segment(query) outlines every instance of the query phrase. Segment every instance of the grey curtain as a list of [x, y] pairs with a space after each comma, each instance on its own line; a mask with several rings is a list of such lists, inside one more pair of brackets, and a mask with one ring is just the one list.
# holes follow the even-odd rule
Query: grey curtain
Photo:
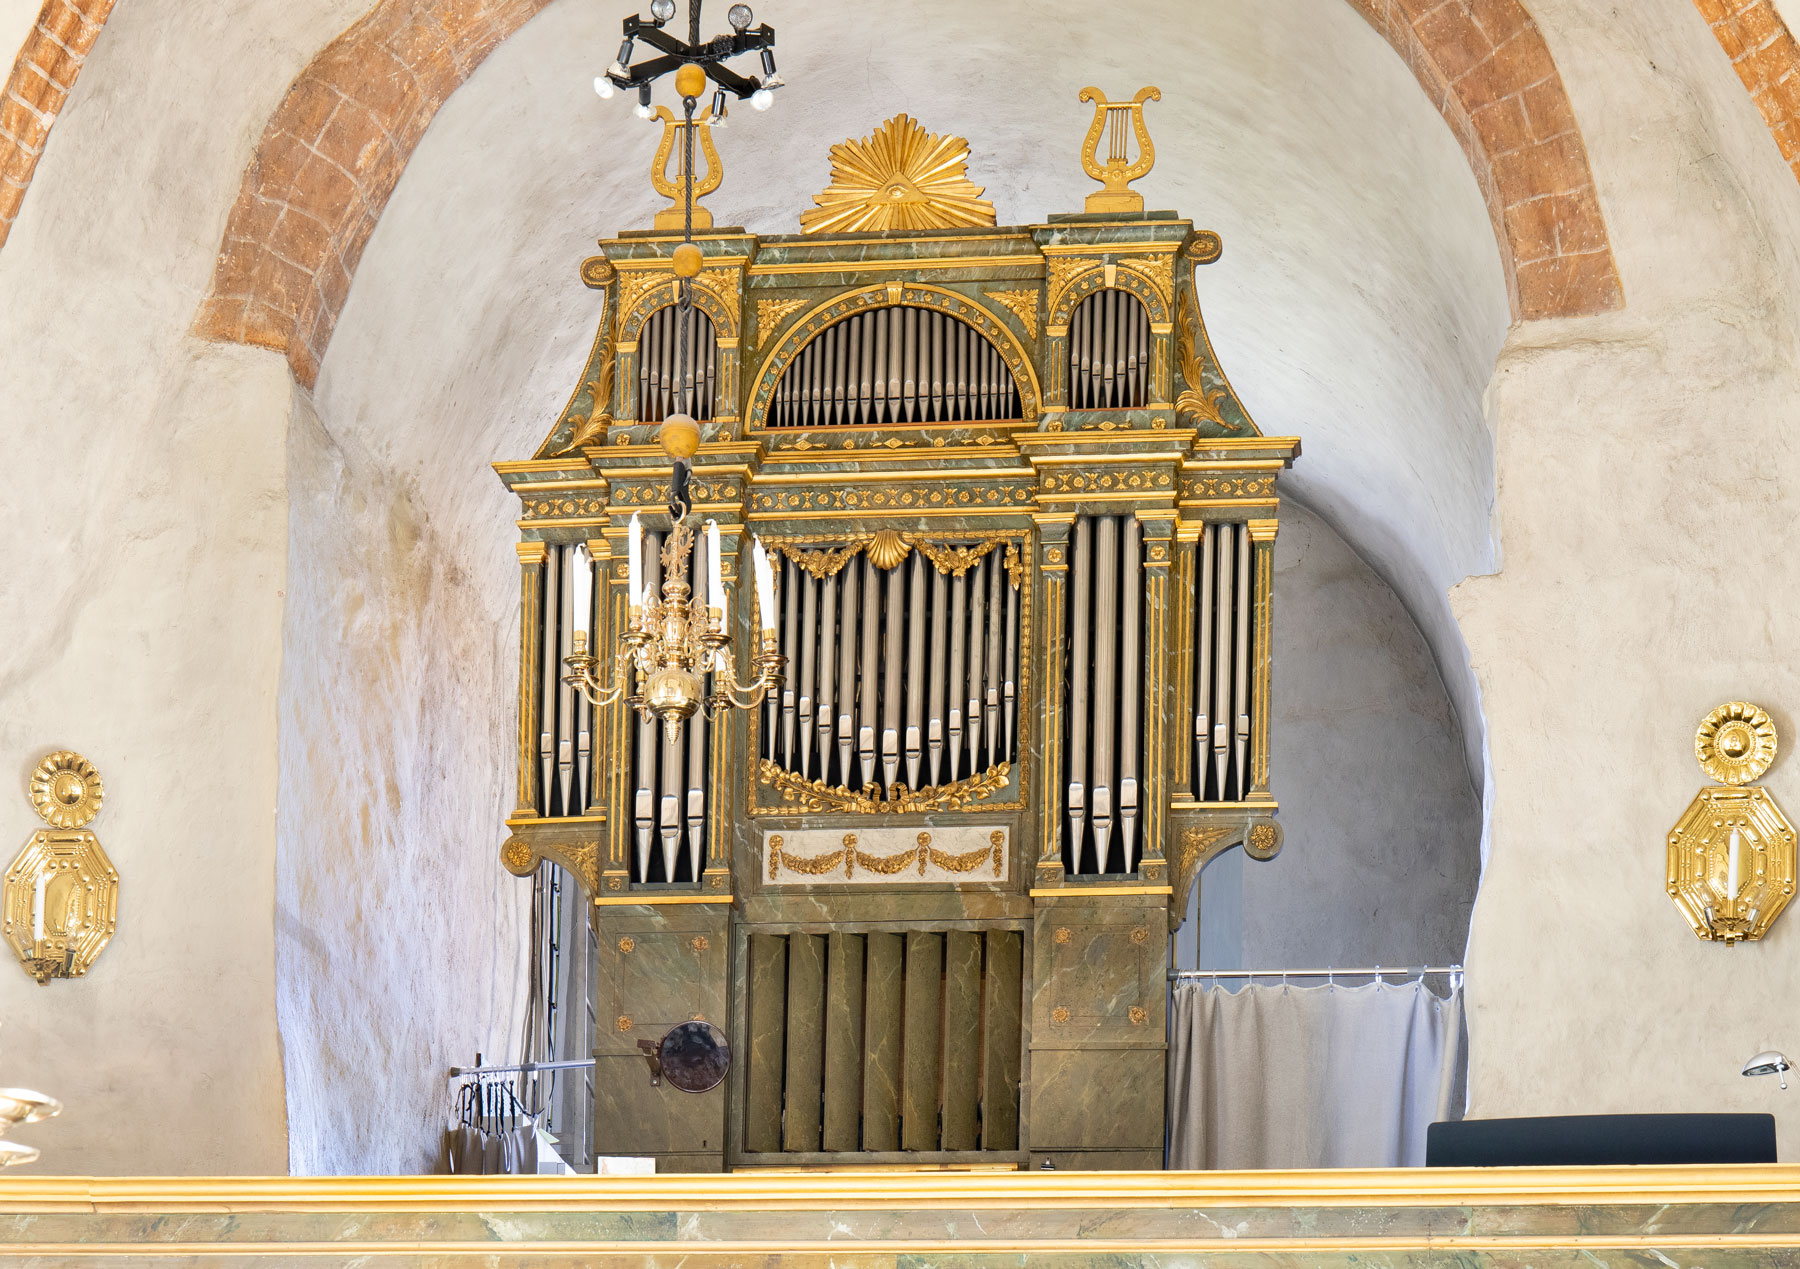
[[1459, 986], [1446, 999], [1420, 983], [1302, 987], [1257, 983], [1231, 992], [1215, 983], [1181, 983], [1172, 992], [1169, 1095], [1170, 1126], [1169, 1167], [1176, 1169], [1237, 1169], [1423, 1166], [1427, 1124], [1448, 1117], [1461, 1056], [1462, 998]]

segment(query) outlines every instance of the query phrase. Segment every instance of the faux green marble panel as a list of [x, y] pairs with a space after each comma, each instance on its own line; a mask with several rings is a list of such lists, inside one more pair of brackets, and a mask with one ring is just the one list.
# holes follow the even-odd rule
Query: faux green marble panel
[[828, 937], [828, 959], [825, 1039], [823, 1149], [830, 1151], [858, 1150], [860, 1143], [863, 1053], [864, 935], [835, 933]]
[[940, 1147], [939, 1111], [942, 1070], [942, 989], [944, 938], [943, 934], [910, 931], [906, 936], [905, 995], [903, 1044], [902, 1147], [909, 1150], [931, 1150]]
[[787, 942], [786, 936], [752, 934], [748, 941], [748, 1033], [745, 1044], [748, 1067], [746, 1101], [744, 1109], [744, 1147], [750, 1151], [779, 1151], [781, 1130]]
[[979, 1146], [978, 1102], [981, 1059], [982, 937], [974, 931], [953, 931], [945, 934], [944, 1005], [944, 1051], [941, 1149], [972, 1150]]
[[1119, 1048], [1080, 1050], [1033, 1050], [1030, 1100], [1033, 1152], [1073, 1149], [1154, 1150], [1160, 1160], [1164, 1133], [1164, 1053], [1160, 1050]]
[[725, 1090], [722, 1085], [704, 1094], [683, 1093], [667, 1083], [652, 1087], [650, 1067], [644, 1056], [596, 1058], [594, 1077], [594, 1150], [597, 1155], [628, 1155], [717, 1154], [721, 1167], [724, 1148]]
[[900, 1148], [899, 1123], [903, 1019], [902, 959], [903, 941], [899, 934], [876, 932], [867, 935], [866, 951], [867, 962], [864, 1041], [862, 1146], [868, 1151], [892, 1151]]
[[996, 930], [986, 933], [987, 954], [984, 1018], [984, 1055], [982, 1101], [983, 1147], [988, 1150], [1012, 1150], [1018, 1148], [1022, 1001], [1021, 997], [1022, 933]]
[[783, 1149], [790, 1151], [808, 1151], [820, 1149], [823, 1059], [825, 939], [820, 935], [794, 934], [788, 938], [786, 1057], [783, 1091]]

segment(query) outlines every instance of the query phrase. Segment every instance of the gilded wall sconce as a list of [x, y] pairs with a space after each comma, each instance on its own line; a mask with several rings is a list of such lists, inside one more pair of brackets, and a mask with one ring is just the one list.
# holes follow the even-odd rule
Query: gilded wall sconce
[[56, 977], [82, 977], [116, 929], [118, 875], [95, 835], [84, 828], [98, 812], [105, 792], [97, 770], [77, 753], [62, 751], [48, 755], [32, 775], [31, 796], [35, 809], [49, 827], [35, 832], [9, 866], [0, 895], [0, 920], [7, 940], [26, 969], [41, 985]]
[[1695, 736], [1696, 755], [1704, 773], [1719, 783], [1700, 790], [1668, 836], [1667, 889], [1700, 939], [1734, 945], [1737, 941], [1761, 939], [1795, 893], [1796, 829], [1768, 790], [1748, 784], [1768, 770], [1777, 752], [1776, 726], [1765, 710], [1748, 702], [1729, 702], [1712, 711], [1701, 724]]

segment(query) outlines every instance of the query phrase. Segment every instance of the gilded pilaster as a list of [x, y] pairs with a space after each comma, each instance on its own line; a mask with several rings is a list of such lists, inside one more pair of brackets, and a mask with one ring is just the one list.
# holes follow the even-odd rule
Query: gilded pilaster
[[541, 676], [540, 662], [543, 613], [542, 577], [548, 547], [541, 541], [528, 541], [515, 544], [521, 571], [521, 666], [519, 696], [518, 799], [515, 815], [534, 816], [538, 813], [540, 779], [537, 749], [540, 704], [537, 691]]
[[1072, 517], [1060, 517], [1048, 524], [1040, 522], [1039, 563], [1044, 589], [1038, 644], [1044, 669], [1042, 710], [1037, 728], [1041, 773], [1039, 791], [1040, 812], [1038, 818], [1040, 840], [1034, 886], [1061, 886], [1064, 872], [1061, 841], [1063, 782], [1062, 773], [1067, 649], [1066, 587], [1068, 571], [1068, 543]]
[[1142, 787], [1140, 795], [1143, 817], [1142, 851], [1138, 871], [1145, 882], [1160, 882], [1166, 879], [1164, 864], [1164, 830], [1170, 789], [1171, 730], [1168, 720], [1177, 718], [1173, 670], [1178, 645], [1170, 636], [1169, 609], [1174, 518], [1174, 512], [1139, 511], [1138, 518], [1144, 534], [1144, 632], [1145, 664]]
[[[619, 812], [608, 816], [606, 860], [600, 885], [601, 892], [618, 892], [627, 888], [630, 871], [630, 838], [631, 828], [628, 749], [632, 716], [628, 703], [622, 698], [604, 707], [604, 742], [595, 756], [596, 767], [605, 767], [606, 804]], [[602, 573], [603, 607], [610, 631], [624, 631], [629, 623], [628, 563], [622, 558], [609, 561], [609, 567]], [[611, 648], [610, 642], [600, 647]]]
[[1272, 584], [1274, 569], [1274, 546], [1278, 525], [1274, 518], [1247, 521], [1253, 548], [1253, 637], [1251, 752], [1252, 786], [1246, 801], [1273, 801], [1269, 788], [1272, 651]]

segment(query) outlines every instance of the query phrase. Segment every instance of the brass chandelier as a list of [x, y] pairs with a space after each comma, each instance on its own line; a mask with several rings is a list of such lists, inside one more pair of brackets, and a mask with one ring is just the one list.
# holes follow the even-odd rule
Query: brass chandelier
[[[689, 564], [696, 534], [688, 485], [700, 431], [693, 412], [694, 381], [689, 376], [681, 390], [683, 406], [660, 424], [659, 441], [672, 460], [669, 512], [673, 524], [661, 550], [662, 580], [660, 597], [647, 588], [642, 527], [635, 512], [628, 530], [628, 621], [612, 659], [609, 684], [596, 679], [599, 657], [587, 647], [586, 632], [574, 630], [564, 680], [598, 708], [623, 698], [646, 721], [660, 719], [671, 742], [697, 711], [710, 718], [730, 708], [754, 708], [784, 683], [785, 658], [778, 649], [773, 569], [760, 541], [753, 539], [753, 561], [761, 630], [749, 680], [741, 680], [729, 651], [728, 601], [724, 587], [718, 525], [707, 520], [708, 585], [705, 604], [689, 584]], [[681, 41], [662, 29], [674, 18], [675, 0], [651, 0], [649, 24], [636, 14], [626, 18], [620, 55], [594, 85], [601, 98], [610, 98], [616, 88], [636, 88], [638, 116], [649, 118], [653, 82], [672, 71], [687, 127], [682, 128], [683, 239], [672, 254], [679, 312], [677, 364], [686, 364], [692, 279], [703, 269], [703, 254], [692, 238], [695, 196], [694, 113], [709, 80], [717, 85], [709, 122], [724, 120], [728, 92], [766, 110], [773, 89], [782, 85], [773, 60], [774, 31], [766, 23], [752, 31], [753, 14], [748, 4], [732, 4], [727, 16], [734, 34], [700, 40], [701, 0], [689, 0], [689, 39]], [[762, 53], [762, 77], [741, 76], [723, 63], [752, 50]], [[576, 572], [575, 612], [590, 611], [592, 572], [584, 567]], [[634, 43], [641, 39], [664, 55], [631, 67]]]

